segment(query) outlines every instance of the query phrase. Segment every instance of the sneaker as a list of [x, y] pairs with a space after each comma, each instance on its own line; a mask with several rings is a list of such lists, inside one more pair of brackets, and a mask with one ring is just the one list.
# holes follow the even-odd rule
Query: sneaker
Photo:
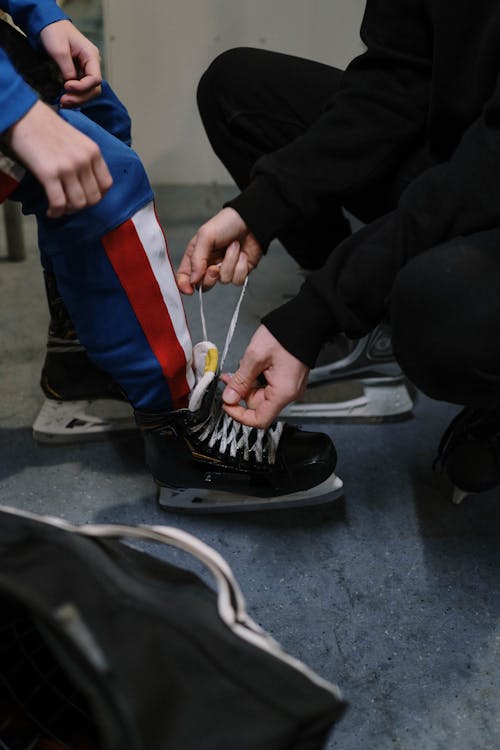
[[453, 501], [458, 504], [468, 495], [493, 489], [500, 484], [500, 409], [475, 409], [467, 406], [454, 418], [446, 430], [441, 440], [434, 466], [440, 467], [454, 485]]
[[136, 412], [136, 421], [144, 436], [146, 461], [155, 481], [160, 486], [159, 504], [168, 509], [214, 512], [229, 510], [251, 510], [311, 505], [329, 502], [342, 494], [342, 483], [335, 474], [337, 455], [332, 441], [326, 434], [304, 431], [279, 421], [267, 429], [250, 428], [235, 421], [223, 410], [217, 367], [218, 351], [212, 343], [205, 341], [193, 347], [193, 364], [196, 382], [187, 408], [162, 414]]
[[398, 379], [402, 378], [402, 372], [393, 354], [390, 327], [385, 324], [380, 324], [369, 334], [358, 340], [352, 340], [342, 334], [338, 335], [331, 341], [325, 344], [319, 355], [316, 365], [309, 374], [309, 380], [311, 384], [334, 380], [381, 378]]

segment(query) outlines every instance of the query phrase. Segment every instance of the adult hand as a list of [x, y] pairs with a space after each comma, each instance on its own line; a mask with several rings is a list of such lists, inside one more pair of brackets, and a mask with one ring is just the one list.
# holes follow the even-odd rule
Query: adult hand
[[211, 289], [218, 281], [225, 284], [233, 283], [241, 286], [249, 274], [258, 265], [263, 253], [259, 244], [235, 209], [228, 207], [222, 210], [202, 226], [188, 244], [176, 275], [177, 285], [182, 293], [190, 295], [194, 292], [196, 286], [201, 283], [204, 291]]
[[53, 218], [76, 211], [97, 203], [112, 185], [111, 175], [98, 147], [93, 141], [67, 123], [49, 107], [38, 100], [24, 116], [3, 134], [3, 139], [18, 159], [39, 181], [45, 189], [49, 205], [47, 216]]
[[61, 106], [68, 108], [81, 106], [85, 102], [101, 94], [102, 76], [100, 62], [100, 54], [98, 48], [89, 40], [68, 20], [62, 20], [47, 25], [40, 33], [40, 40], [46, 52], [58, 65], [63, 76], [65, 92], [60, 100]]
[[[236, 420], [251, 427], [264, 428], [269, 426], [276, 418], [285, 406], [298, 398], [306, 389], [309, 368], [285, 349], [281, 345], [265, 326], [261, 325], [254, 334], [244, 354], [236, 373], [231, 376], [225, 374], [222, 378], [227, 385], [222, 395], [225, 411]], [[266, 386], [260, 386], [256, 380], [261, 374], [266, 378]], [[239, 404], [242, 400], [246, 402], [246, 407]]]

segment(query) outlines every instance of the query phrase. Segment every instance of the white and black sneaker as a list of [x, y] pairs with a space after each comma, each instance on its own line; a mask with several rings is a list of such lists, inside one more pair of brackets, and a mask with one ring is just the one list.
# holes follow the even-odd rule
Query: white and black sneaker
[[136, 412], [136, 421], [144, 436], [147, 465], [160, 489], [159, 504], [169, 510], [190, 510], [196, 512], [216, 512], [278, 508], [312, 505], [329, 502], [342, 495], [342, 482], [335, 474], [337, 458], [333, 443], [326, 434], [304, 431], [279, 421], [267, 429], [250, 428], [237, 422], [223, 411], [219, 385], [216, 346], [206, 341], [194, 346], [193, 366], [196, 382], [187, 408], [162, 414]]

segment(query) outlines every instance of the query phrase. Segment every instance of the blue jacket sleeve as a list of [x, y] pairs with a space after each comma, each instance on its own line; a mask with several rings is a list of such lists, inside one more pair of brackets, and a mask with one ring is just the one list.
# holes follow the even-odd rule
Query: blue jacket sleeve
[[3, 132], [16, 122], [31, 108], [38, 98], [38, 96], [16, 71], [3, 49], [0, 48], [0, 133]]
[[4, 10], [11, 15], [16, 25], [20, 27], [26, 34], [30, 40], [32, 44], [36, 44], [39, 33], [46, 26], [56, 21], [68, 19], [68, 17], [59, 7], [54, 0], [0, 0], [0, 8]]
[[[4, 50], [0, 48], [0, 134], [20, 119], [33, 105], [37, 99], [37, 95], [16, 71]], [[64, 12], [60, 9], [54, 0], [0, 0], [0, 8], [10, 14], [17, 26], [25, 32], [33, 45], [36, 46], [40, 31], [51, 23], [68, 18]]]

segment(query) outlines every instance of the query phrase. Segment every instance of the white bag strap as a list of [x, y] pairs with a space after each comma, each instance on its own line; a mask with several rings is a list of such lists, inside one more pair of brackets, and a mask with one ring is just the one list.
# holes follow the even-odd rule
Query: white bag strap
[[96, 539], [134, 539], [157, 542], [180, 549], [196, 558], [208, 568], [216, 580], [218, 612], [223, 622], [238, 636], [267, 652], [299, 671], [316, 684], [331, 693], [340, 700], [342, 695], [336, 686], [320, 677], [299, 660], [284, 652], [279, 644], [256, 623], [247, 613], [244, 597], [231, 569], [225, 559], [216, 551], [193, 535], [177, 528], [166, 526], [132, 526], [116, 524], [94, 524], [74, 525], [58, 517], [39, 515], [7, 506], [0, 506], [2, 512], [40, 522], [66, 531]]

